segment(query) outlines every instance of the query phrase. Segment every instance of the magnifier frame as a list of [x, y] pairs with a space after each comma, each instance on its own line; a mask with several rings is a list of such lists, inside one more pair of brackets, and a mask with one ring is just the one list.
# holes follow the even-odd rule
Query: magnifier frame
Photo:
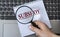
[[17, 21], [22, 24], [26, 24], [31, 23], [34, 17], [34, 11], [32, 10], [33, 9], [28, 6], [20, 6], [16, 11], [16, 16], [17, 14], [17, 12], [20, 8], [25, 7], [30, 9], [33, 13], [33, 15], [31, 21], [30, 21], [26, 23], [20, 22], [17, 18], [17, 16], [16, 17]]

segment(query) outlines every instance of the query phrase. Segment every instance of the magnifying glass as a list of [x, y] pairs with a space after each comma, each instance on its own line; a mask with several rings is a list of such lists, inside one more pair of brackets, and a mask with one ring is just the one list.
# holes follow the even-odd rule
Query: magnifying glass
[[33, 21], [34, 15], [34, 11], [32, 10], [33, 9], [28, 6], [20, 6], [16, 11], [16, 18], [19, 23], [24, 24], [32, 23], [33, 26], [39, 28]]

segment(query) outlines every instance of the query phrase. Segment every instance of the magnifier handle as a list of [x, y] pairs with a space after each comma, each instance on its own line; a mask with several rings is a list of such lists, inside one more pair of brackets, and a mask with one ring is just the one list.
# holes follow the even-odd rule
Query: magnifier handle
[[41, 29], [35, 24], [37, 23], [31, 22], [33, 26], [39, 29]]

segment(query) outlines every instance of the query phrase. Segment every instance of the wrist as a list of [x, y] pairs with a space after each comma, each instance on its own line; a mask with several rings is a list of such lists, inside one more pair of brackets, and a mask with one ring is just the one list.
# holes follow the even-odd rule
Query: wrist
[[53, 34], [52, 37], [60, 37], [60, 36], [59, 36], [55, 34]]

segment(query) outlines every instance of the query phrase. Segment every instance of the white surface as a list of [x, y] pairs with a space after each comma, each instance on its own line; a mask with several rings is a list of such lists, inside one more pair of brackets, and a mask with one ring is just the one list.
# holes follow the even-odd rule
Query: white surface
[[16, 24], [16, 20], [0, 20], [0, 37], [20, 37], [20, 34], [17, 23]]
[[[15, 20], [9, 20], [11, 21], [7, 20], [8, 21], [4, 20], [4, 37], [16, 37], [20, 37], [20, 35], [19, 31], [18, 26]], [[7, 22], [8, 22], [8, 23], [7, 24]], [[8, 35], [9, 36], [7, 36], [7, 35]]]
[[[5, 20], [4, 28], [5, 26], [4, 31], [4, 37], [14, 37], [12, 36], [16, 37], [20, 37], [20, 33], [18, 28], [17, 21], [15, 20]], [[52, 30], [57, 33], [60, 33], [60, 21], [55, 20], [51, 20], [52, 27], [53, 29]], [[3, 26], [2, 22], [3, 24], [3, 20], [0, 20], [0, 37], [2, 37], [2, 31], [3, 27], [1, 26]], [[15, 29], [16, 28], [18, 29]], [[11, 30], [12, 30], [12, 31], [11, 32]]]
[[5, 25], [4, 28], [4, 37], [20, 37], [20, 34], [19, 33], [17, 24], [3, 24]]
[[0, 37], [4, 36], [2, 35], [3, 33], [3, 21], [0, 20]]

